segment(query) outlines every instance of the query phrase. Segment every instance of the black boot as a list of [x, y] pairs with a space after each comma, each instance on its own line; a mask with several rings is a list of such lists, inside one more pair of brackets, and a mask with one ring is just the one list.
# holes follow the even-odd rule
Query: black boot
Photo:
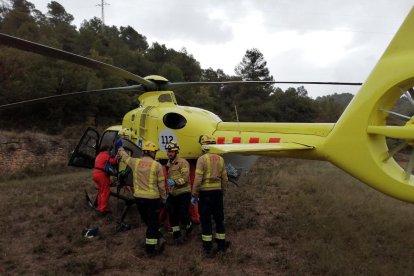
[[227, 241], [223, 239], [216, 239], [217, 246], [218, 251], [225, 252], [226, 252], [229, 247], [230, 247], [231, 243], [230, 241]]
[[191, 223], [186, 227], [186, 235], [187, 237], [190, 236], [191, 232], [192, 234], [193, 228], [193, 227]]
[[145, 244], [145, 251], [148, 257], [152, 257], [156, 255], [155, 245], [149, 244]]
[[208, 258], [210, 258], [214, 257], [213, 245], [211, 241], [203, 241], [203, 255]]

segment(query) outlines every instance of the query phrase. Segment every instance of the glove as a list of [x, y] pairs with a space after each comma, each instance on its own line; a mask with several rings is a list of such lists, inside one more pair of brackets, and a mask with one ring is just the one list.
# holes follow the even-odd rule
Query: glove
[[129, 171], [127, 170], [122, 170], [119, 174], [120, 177], [126, 177], [129, 173]]
[[197, 203], [197, 197], [195, 197], [194, 194], [191, 198], [191, 204], [194, 205]]
[[174, 180], [170, 179], [167, 180], [167, 181], [170, 188], [174, 187], [175, 183]]
[[115, 149], [117, 150], [124, 145], [123, 144], [123, 143], [121, 139], [117, 139], [115, 142]]

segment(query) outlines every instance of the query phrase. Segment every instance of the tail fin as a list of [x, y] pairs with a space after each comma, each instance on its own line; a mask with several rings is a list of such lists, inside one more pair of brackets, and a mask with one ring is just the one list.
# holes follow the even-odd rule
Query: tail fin
[[[387, 118], [391, 113], [393, 106], [404, 92], [412, 103], [412, 110], [414, 114], [414, 101], [406, 92], [414, 87], [414, 7], [410, 12], [391, 42], [364, 84], [349, 105], [337, 123], [321, 149], [328, 160], [374, 188], [394, 197], [407, 201], [414, 202], [414, 178], [411, 172], [414, 165], [414, 150], [410, 145], [411, 161], [406, 166], [398, 164], [394, 158], [396, 153], [407, 145], [414, 144], [414, 126], [409, 122], [400, 126], [393, 126], [387, 125]], [[393, 138], [398, 146], [388, 149], [386, 138]], [[412, 115], [408, 115], [405, 120], [410, 119]]]

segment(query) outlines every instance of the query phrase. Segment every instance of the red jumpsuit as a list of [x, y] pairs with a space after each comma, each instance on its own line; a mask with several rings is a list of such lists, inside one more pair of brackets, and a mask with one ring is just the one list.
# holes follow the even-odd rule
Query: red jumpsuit
[[[189, 212], [191, 220], [194, 224], [199, 224], [200, 222], [200, 218], [198, 208], [198, 200], [195, 205], [191, 204], [189, 204]], [[196, 170], [194, 162], [190, 162], [190, 175], [191, 191], [194, 183], [195, 171]]]
[[108, 204], [110, 193], [110, 177], [106, 174], [105, 169], [106, 164], [109, 160], [112, 166], [117, 164], [117, 160], [115, 157], [111, 157], [108, 151], [102, 151], [96, 156], [93, 174], [93, 181], [97, 184], [98, 190], [98, 203], [97, 212], [104, 213], [110, 210], [108, 208]]

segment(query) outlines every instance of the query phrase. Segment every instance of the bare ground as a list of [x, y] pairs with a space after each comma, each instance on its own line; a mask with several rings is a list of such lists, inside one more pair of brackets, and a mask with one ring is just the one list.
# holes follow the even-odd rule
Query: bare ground
[[[171, 237], [167, 236], [167, 247], [161, 256], [150, 259], [145, 256], [142, 246], [145, 235], [145, 226], [141, 223], [134, 206], [125, 220], [134, 226], [132, 230], [117, 233], [115, 219], [124, 203], [113, 198], [110, 202], [113, 210], [113, 217], [100, 218], [85, 204], [84, 187], [93, 186], [89, 172], [80, 172], [21, 181], [1, 182], [3, 192], [0, 196], [1, 207], [0, 272], [6, 274], [39, 274], [52, 275], [64, 273], [81, 274], [126, 275], [130, 274], [165, 275], [193, 275], [208, 274], [213, 275], [274, 274], [283, 269], [274, 261], [278, 254], [274, 249], [282, 245], [282, 242], [268, 236], [265, 232], [266, 219], [258, 217], [257, 204], [254, 195], [242, 194], [237, 195], [238, 206], [229, 213], [227, 235], [233, 244], [231, 250], [225, 255], [218, 255], [213, 259], [204, 259], [201, 253], [200, 229], [196, 227], [191, 239], [186, 244], [177, 246], [172, 244]], [[99, 227], [99, 236], [91, 239], [84, 238], [81, 233], [85, 227]], [[237, 190], [231, 186], [228, 195], [229, 199]]]
[[[13, 181], [1, 182], [0, 207], [0, 274], [9, 275], [71, 275], [202, 275], [297, 275], [312, 274], [337, 275], [374, 274], [378, 275], [407, 274], [414, 268], [411, 260], [414, 255], [414, 226], [408, 218], [413, 216], [412, 206], [386, 197], [362, 185], [357, 181], [325, 162], [300, 161], [285, 159], [261, 159], [252, 172], [245, 178], [240, 187], [230, 186], [225, 196], [227, 237], [232, 241], [231, 251], [211, 259], [204, 258], [201, 253], [200, 229], [196, 228], [190, 241], [180, 246], [172, 244], [171, 237], [167, 235], [167, 246], [163, 254], [154, 258], [146, 258], [142, 246], [145, 235], [145, 227], [139, 219], [135, 207], [128, 215], [126, 221], [134, 225], [132, 230], [117, 233], [115, 220], [123, 203], [111, 198], [113, 217], [100, 218], [85, 204], [84, 189], [93, 187], [89, 171], [85, 171]], [[83, 228], [99, 226], [100, 236], [90, 239], [81, 236]]]

